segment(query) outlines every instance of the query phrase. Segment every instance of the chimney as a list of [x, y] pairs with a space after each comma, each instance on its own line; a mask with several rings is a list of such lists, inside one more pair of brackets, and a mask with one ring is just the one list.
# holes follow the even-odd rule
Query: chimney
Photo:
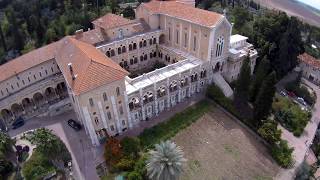
[[82, 38], [83, 34], [83, 29], [78, 29], [80, 30], [76, 30], [75, 33], [75, 38], [78, 39]]
[[72, 63], [68, 63], [68, 67], [73, 81], [74, 80], [75, 80], [77, 76], [78, 75], [75, 75], [73, 70]]

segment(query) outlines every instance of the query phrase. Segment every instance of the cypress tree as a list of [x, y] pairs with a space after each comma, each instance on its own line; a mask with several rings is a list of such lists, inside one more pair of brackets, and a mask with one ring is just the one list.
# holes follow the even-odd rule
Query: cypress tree
[[236, 87], [235, 92], [236, 97], [244, 101], [248, 101], [250, 83], [251, 75], [250, 59], [248, 55], [244, 60], [241, 68], [239, 77], [236, 83]]
[[258, 127], [262, 124], [261, 121], [262, 119], [266, 119], [271, 109], [274, 95], [276, 90], [275, 87], [276, 80], [276, 76], [275, 72], [272, 72], [272, 73], [268, 75], [266, 79], [264, 80], [254, 104], [254, 124], [257, 128]]
[[263, 81], [267, 75], [269, 71], [270, 65], [269, 61], [266, 56], [264, 56], [257, 68], [257, 70], [255, 74], [255, 78], [251, 87], [250, 97], [250, 101], [253, 102], [254, 102], [261, 86], [263, 82]]

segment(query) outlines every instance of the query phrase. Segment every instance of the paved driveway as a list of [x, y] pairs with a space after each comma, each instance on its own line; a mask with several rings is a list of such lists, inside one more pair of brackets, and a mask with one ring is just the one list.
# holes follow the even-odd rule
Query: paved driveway
[[26, 121], [25, 125], [15, 130], [8, 131], [11, 137], [23, 132], [34, 129], [44, 127], [53, 130], [56, 135], [60, 137], [63, 142], [65, 143], [71, 154], [73, 161], [73, 174], [77, 180], [94, 180], [99, 179], [96, 173], [95, 166], [95, 159], [94, 147], [92, 147], [91, 143], [88, 137], [85, 133], [85, 131], [83, 128], [81, 131], [77, 132], [67, 125], [67, 120], [71, 118], [77, 120], [75, 113], [73, 111], [69, 111], [60, 115], [52, 117], [36, 117]]

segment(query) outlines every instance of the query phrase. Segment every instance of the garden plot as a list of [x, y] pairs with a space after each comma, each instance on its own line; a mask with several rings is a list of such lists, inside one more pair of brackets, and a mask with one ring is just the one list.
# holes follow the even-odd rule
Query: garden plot
[[185, 158], [188, 160], [184, 166], [184, 172], [181, 179], [186, 180], [201, 179], [201, 180], [224, 179], [272, 179], [277, 174], [279, 167], [269, 154], [269, 153], [266, 147], [255, 139], [252, 134], [249, 134], [247, 130], [243, 128], [222, 111], [214, 107], [209, 113], [207, 113], [190, 126], [176, 135], [172, 140], [176, 142], [181, 147], [185, 154]]

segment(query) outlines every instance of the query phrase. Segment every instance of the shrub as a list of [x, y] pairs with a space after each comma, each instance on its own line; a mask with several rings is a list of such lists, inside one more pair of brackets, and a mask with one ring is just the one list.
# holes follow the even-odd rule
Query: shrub
[[274, 103], [273, 104], [273, 110], [275, 117], [275, 119], [279, 122], [287, 129], [292, 132], [295, 136], [299, 136], [303, 133], [304, 129], [311, 117], [311, 113], [301, 110], [299, 105], [294, 104], [293, 102], [285, 98], [281, 97], [277, 97]]
[[263, 123], [263, 124], [258, 130], [258, 132], [261, 136], [263, 138], [268, 142], [271, 144], [274, 144], [280, 141], [281, 139], [281, 130], [277, 128], [278, 123], [275, 121], [271, 120], [267, 120], [267, 121]]
[[130, 157], [134, 159], [138, 157], [138, 154], [140, 150], [140, 143], [139, 139], [135, 137], [134, 138], [128, 137], [126, 137], [122, 139], [120, 143], [121, 145], [121, 146], [124, 156]]
[[111, 166], [111, 168], [114, 168], [115, 166], [120, 160], [123, 156], [123, 154], [121, 148], [120, 141], [115, 138], [112, 137], [108, 139], [106, 144], [105, 145], [105, 150], [104, 155], [106, 162], [107, 165]]
[[137, 171], [133, 171], [129, 173], [128, 172], [127, 179], [128, 180], [143, 180], [143, 178], [140, 173], [136, 172]]
[[115, 166], [116, 169], [121, 171], [125, 171], [132, 170], [134, 168], [135, 160], [129, 157], [124, 157], [122, 158], [121, 158], [117, 164]]
[[50, 172], [55, 171], [55, 167], [53, 165], [46, 156], [42, 155], [38, 150], [35, 150], [32, 155], [30, 159], [26, 162], [25, 163], [22, 168], [22, 172], [26, 180], [41, 179]]
[[277, 162], [279, 165], [285, 168], [288, 168], [291, 164], [293, 160], [292, 155], [292, 151], [293, 153], [294, 148], [290, 148], [288, 145], [287, 141], [283, 140], [281, 140], [279, 144], [275, 144], [272, 148], [271, 153], [273, 157]]
[[13, 171], [13, 167], [14, 167], [12, 163], [3, 157], [0, 157], [0, 179], [6, 179], [7, 176]]

